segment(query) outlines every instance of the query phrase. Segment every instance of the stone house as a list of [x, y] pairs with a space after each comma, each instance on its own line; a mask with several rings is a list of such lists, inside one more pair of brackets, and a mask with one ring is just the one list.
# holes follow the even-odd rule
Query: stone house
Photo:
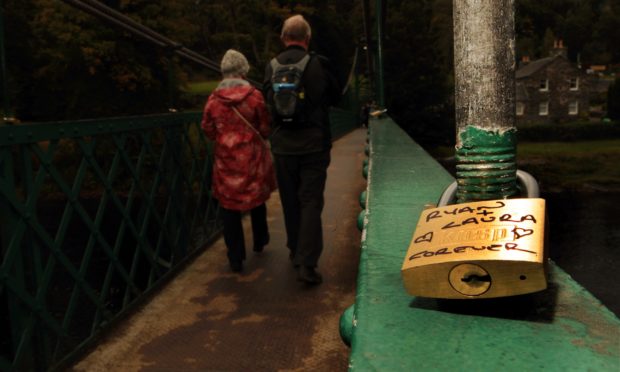
[[516, 103], [517, 125], [527, 123], [558, 123], [579, 120], [587, 120], [589, 116], [589, 111], [591, 83], [588, 75], [569, 61], [566, 56], [565, 49], [561, 49], [555, 55], [530, 62], [524, 61], [516, 72]]

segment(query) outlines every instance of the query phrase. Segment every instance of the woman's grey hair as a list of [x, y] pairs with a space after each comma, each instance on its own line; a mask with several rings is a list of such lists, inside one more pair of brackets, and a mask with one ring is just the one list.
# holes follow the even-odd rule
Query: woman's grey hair
[[221, 72], [224, 78], [233, 77], [245, 77], [249, 71], [250, 67], [248, 62], [245, 56], [241, 53], [233, 49], [228, 49], [224, 55], [221, 61]]
[[311, 38], [311, 29], [309, 24], [302, 15], [295, 15], [285, 20], [282, 28], [281, 35], [281, 40], [302, 41]]

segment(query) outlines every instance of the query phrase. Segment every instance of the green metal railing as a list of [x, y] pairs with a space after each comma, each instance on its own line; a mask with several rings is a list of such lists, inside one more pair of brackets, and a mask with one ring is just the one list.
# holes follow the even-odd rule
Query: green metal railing
[[219, 232], [218, 207], [210, 195], [211, 146], [199, 127], [200, 113], [23, 125], [0, 127], [0, 226], [2, 260], [0, 270], [0, 370], [46, 370], [89, 341], [103, 328], [133, 305]]
[[[217, 203], [210, 195], [212, 146], [199, 127], [201, 113], [183, 113], [123, 118], [0, 126], [0, 335], [0, 371], [48, 370], [57, 368], [96, 341], [99, 334], [144, 299], [218, 235], [221, 230]], [[339, 108], [331, 110], [332, 134], [335, 139], [359, 125], [356, 111]]]
[[443, 190], [454, 181], [451, 175], [403, 131], [389, 116], [370, 119], [369, 140], [363, 174], [367, 181], [367, 188], [360, 198], [362, 209], [357, 225], [363, 231], [355, 303], [341, 316], [340, 331], [344, 341], [350, 346], [349, 371], [607, 371], [617, 371], [620, 361], [620, 320], [596, 299], [553, 262], [549, 262], [548, 290], [533, 294], [495, 299], [463, 300], [436, 299], [410, 296], [403, 286], [400, 271], [421, 213], [428, 205], [436, 204]]

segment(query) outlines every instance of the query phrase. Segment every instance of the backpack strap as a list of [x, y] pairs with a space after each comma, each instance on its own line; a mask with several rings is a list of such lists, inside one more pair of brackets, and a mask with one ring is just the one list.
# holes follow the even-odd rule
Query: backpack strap
[[297, 62], [292, 64], [282, 64], [277, 61], [277, 58], [273, 58], [270, 62], [270, 63], [272, 70], [272, 79], [275, 72], [279, 67], [285, 66], [295, 67], [298, 68], [301, 72], [305, 71], [305, 69], [310, 59], [310, 54], [306, 54], [304, 57]]

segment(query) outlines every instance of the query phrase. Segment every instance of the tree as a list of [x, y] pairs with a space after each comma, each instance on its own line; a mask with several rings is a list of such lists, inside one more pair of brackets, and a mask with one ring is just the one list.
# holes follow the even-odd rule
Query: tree
[[451, 105], [452, 83], [451, 7], [446, 1], [441, 4], [426, 0], [388, 2], [384, 63], [385, 77], [386, 105], [393, 118], [418, 142], [453, 142], [455, 137], [453, 109]]
[[[171, 50], [166, 50], [57, 0], [5, 0], [7, 27], [7, 62], [11, 78], [10, 87], [17, 116], [24, 121], [57, 120], [164, 112], [172, 105], [179, 106], [180, 87], [195, 75], [204, 78], [219, 79], [219, 71], [214, 72], [202, 66], [186, 62], [175, 56]], [[103, 3], [161, 34], [217, 62], [228, 48], [236, 48], [244, 53], [253, 67], [249, 77], [261, 81], [266, 62], [281, 48], [279, 33], [283, 20], [292, 13], [302, 13], [310, 19], [313, 27], [313, 49], [330, 56], [341, 66], [350, 66], [354, 48], [354, 19], [342, 20], [343, 9], [350, 10], [356, 8], [354, 0], [341, 1], [336, 4], [326, 1], [199, 0], [168, 0], [164, 2], [155, 2], [148, 0], [104, 0]], [[349, 68], [343, 68], [344, 76]]]

